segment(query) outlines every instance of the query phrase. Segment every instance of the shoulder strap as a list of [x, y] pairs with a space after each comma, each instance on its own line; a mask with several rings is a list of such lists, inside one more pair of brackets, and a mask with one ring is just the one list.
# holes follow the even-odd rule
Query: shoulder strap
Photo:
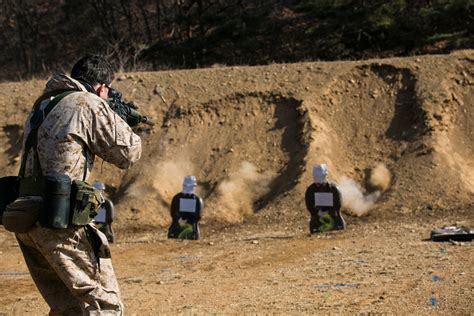
[[58, 93], [48, 104], [44, 110], [40, 109], [41, 102], [54, 95], [52, 92], [46, 94], [39, 98], [35, 103], [33, 109], [33, 114], [30, 120], [31, 131], [28, 135], [25, 143], [19, 175], [21, 178], [25, 178], [25, 172], [27, 156], [32, 147], [34, 152], [33, 171], [33, 177], [41, 177], [42, 173], [37, 150], [37, 136], [38, 130], [41, 125], [46, 117], [57, 104], [66, 96], [74, 92], [77, 92], [77, 90], [62, 90], [58, 91], [52, 91]]

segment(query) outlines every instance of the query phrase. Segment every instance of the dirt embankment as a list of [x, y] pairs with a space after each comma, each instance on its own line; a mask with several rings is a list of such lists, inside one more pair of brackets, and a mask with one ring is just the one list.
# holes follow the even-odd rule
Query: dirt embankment
[[[105, 181], [110, 195], [119, 207], [119, 224], [125, 226], [162, 226], [168, 223], [167, 209], [172, 196], [180, 190], [182, 178], [188, 174], [196, 175], [199, 182], [199, 191], [206, 201], [205, 222], [240, 223], [257, 212], [270, 214], [283, 203], [296, 205], [290, 211], [279, 211], [285, 218], [300, 217], [303, 211], [300, 195], [311, 180], [310, 173], [312, 163], [328, 163], [331, 178], [349, 191], [371, 193], [378, 190], [370, 180], [374, 168], [381, 168], [385, 174], [374, 214], [383, 218], [397, 212], [405, 213], [427, 208], [446, 209], [469, 204], [474, 190], [472, 97], [473, 93], [472, 51], [463, 51], [452, 55], [366, 61], [362, 62], [280, 64], [262, 67], [238, 67], [150, 73], [131, 73], [120, 75], [115, 85], [129, 98], [137, 101], [143, 112], [153, 117], [159, 123], [155, 129], [143, 128], [139, 131], [144, 140], [143, 159], [129, 170], [122, 171], [98, 160], [93, 177]], [[40, 93], [44, 80], [2, 84], [1, 101], [4, 114], [0, 120], [3, 151], [0, 155], [1, 174], [14, 174], [19, 166], [20, 142], [23, 121], [35, 97]], [[362, 202], [362, 211], [351, 205], [346, 205], [346, 211], [360, 215], [369, 212]], [[165, 97], [166, 103], [161, 100], [158, 91]]]

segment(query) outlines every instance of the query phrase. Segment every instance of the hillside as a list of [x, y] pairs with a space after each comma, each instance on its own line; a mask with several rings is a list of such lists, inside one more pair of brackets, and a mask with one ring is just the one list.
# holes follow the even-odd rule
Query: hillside
[[[142, 159], [129, 170], [123, 171], [97, 159], [92, 179], [103, 180], [118, 210], [117, 229], [120, 241], [113, 250], [124, 297], [130, 311], [150, 314], [157, 310], [174, 313], [231, 312], [319, 312], [324, 311], [426, 313], [436, 311], [461, 315], [472, 313], [473, 243], [463, 243], [464, 247], [423, 242], [433, 227], [456, 222], [473, 227], [474, 167], [474, 51], [466, 50], [450, 54], [347, 62], [315, 62], [248, 67], [221, 67], [193, 70], [123, 73], [113, 84], [159, 124], [152, 129], [143, 127], [138, 130], [144, 143]], [[319, 238], [306, 236], [308, 216], [303, 199], [305, 189], [311, 182], [311, 166], [323, 162], [328, 164], [330, 176], [343, 189], [344, 209], [348, 231]], [[0, 141], [4, 149], [0, 154], [0, 175], [14, 175], [19, 168], [20, 140], [23, 122], [35, 98], [41, 91], [44, 80], [0, 83], [0, 104], [4, 114], [0, 119]], [[203, 240], [195, 243], [166, 241], [165, 230], [170, 221], [168, 210], [171, 197], [181, 189], [182, 178], [189, 173], [198, 178], [198, 191], [205, 201], [202, 229]], [[2, 229], [0, 242], [8, 271], [25, 271], [24, 263], [16, 267], [19, 254], [11, 236]], [[31, 310], [30, 302], [12, 302], [8, 295], [2, 298], [0, 312], [20, 313]], [[20, 275], [21, 285], [33, 301], [41, 301], [27, 276]], [[357, 284], [357, 289], [315, 288], [315, 284]], [[440, 273], [444, 281], [438, 285], [426, 280]], [[15, 283], [4, 275], [3, 294]], [[433, 307], [426, 303], [432, 294], [440, 303]], [[449, 252], [449, 257], [439, 253], [440, 247]], [[148, 301], [155, 296], [160, 300], [169, 297], [163, 302]]]

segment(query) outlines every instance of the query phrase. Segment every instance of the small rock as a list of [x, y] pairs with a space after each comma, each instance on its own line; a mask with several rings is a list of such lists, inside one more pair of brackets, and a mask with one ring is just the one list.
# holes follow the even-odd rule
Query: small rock
[[157, 95], [161, 94], [161, 89], [159, 85], [157, 85], [159, 84], [155, 85], [155, 87], [153, 91], [154, 94], [159, 94]]
[[373, 90], [369, 92], [369, 95], [373, 98], [377, 98], [379, 95], [379, 91], [377, 90]]
[[403, 206], [402, 208], [401, 206], [400, 212], [403, 214], [409, 214], [413, 212], [410, 210], [411, 209], [405, 206]]
[[433, 116], [436, 120], [440, 121], [444, 118], [443, 117], [441, 114], [437, 113], [436, 112]]

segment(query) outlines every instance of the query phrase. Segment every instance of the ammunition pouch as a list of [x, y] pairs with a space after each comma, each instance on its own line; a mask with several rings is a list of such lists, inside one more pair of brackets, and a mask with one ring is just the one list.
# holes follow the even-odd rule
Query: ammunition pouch
[[96, 215], [99, 207], [105, 201], [100, 191], [83, 181], [76, 181], [72, 182], [68, 175], [57, 173], [52, 173], [45, 176], [35, 178], [31, 177], [27, 178], [11, 177], [0, 178], [1, 197], [0, 202], [3, 224], [7, 230], [17, 233], [26, 233], [38, 220], [43, 227], [60, 229], [67, 228], [69, 224], [80, 226], [88, 225]]
[[101, 191], [96, 189], [87, 183], [83, 181], [75, 180], [72, 185], [71, 190], [71, 224], [81, 226], [89, 224], [97, 214], [97, 210], [105, 200], [101, 193]]
[[19, 182], [19, 177], [15, 176], [10, 176], [6, 177], [1, 177], [0, 180], [0, 224], [2, 224], [2, 218], [8, 204], [12, 203], [18, 196]]
[[40, 215], [40, 223], [43, 227], [54, 228], [67, 228], [70, 220], [70, 212], [71, 180], [68, 175], [54, 172], [49, 174], [44, 177], [45, 187], [44, 195], [45, 197], [45, 203]]
[[16, 233], [24, 233], [28, 232], [33, 225], [38, 221], [41, 209], [43, 205], [43, 198], [40, 196], [25, 196], [23, 197], [19, 197], [14, 201], [7, 206], [5, 211], [3, 215], [3, 224], [6, 230]]
[[18, 191], [17, 198], [6, 206], [3, 215], [4, 225], [7, 230], [18, 233], [26, 233], [38, 220], [43, 227], [54, 228], [67, 228], [69, 221], [70, 199], [71, 180], [67, 175], [56, 173], [51, 173], [46, 176], [21, 178], [18, 177]]

